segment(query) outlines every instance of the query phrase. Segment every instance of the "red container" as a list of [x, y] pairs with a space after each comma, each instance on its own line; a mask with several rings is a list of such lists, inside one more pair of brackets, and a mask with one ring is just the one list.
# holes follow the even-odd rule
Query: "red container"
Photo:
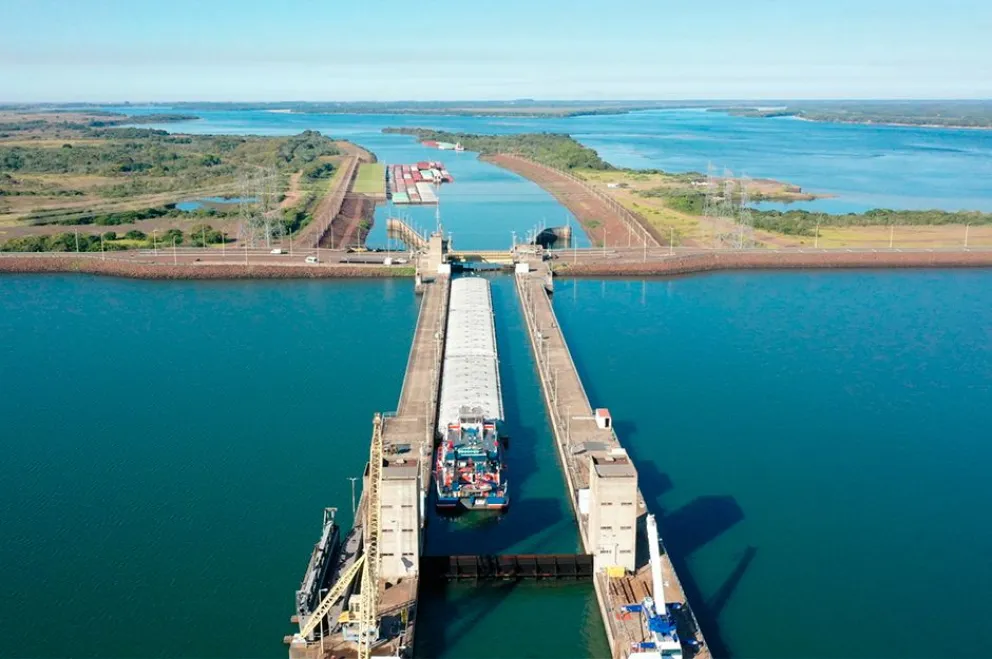
[[430, 169], [430, 163], [428, 162], [422, 161], [417, 163], [417, 168], [422, 170], [425, 169]]

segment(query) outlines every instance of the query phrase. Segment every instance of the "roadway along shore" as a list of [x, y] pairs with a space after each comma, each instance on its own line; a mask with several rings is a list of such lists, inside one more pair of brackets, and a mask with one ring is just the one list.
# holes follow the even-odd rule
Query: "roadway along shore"
[[305, 279], [413, 277], [413, 269], [392, 266], [347, 264], [311, 264], [281, 262], [259, 258], [257, 262], [199, 262], [182, 257], [175, 262], [149, 261], [115, 258], [102, 259], [99, 255], [79, 255], [71, 253], [27, 255], [0, 254], [0, 274], [31, 273], [82, 273], [140, 279], [194, 280], [199, 279]]
[[[724, 270], [743, 270], [873, 268], [927, 268], [992, 267], [992, 249], [874, 250], [835, 249], [807, 250], [700, 250], [692, 248], [677, 248], [671, 253], [666, 249], [623, 248], [610, 250], [592, 249], [558, 251], [553, 254], [552, 267], [556, 277], [665, 276]], [[410, 266], [340, 263], [350, 255], [340, 250], [321, 252], [321, 264], [304, 264], [301, 256], [273, 255], [259, 251], [249, 253], [247, 264], [243, 252], [229, 250], [226, 258], [221, 258], [216, 248], [171, 251], [128, 253], [117, 252], [104, 258], [99, 254], [53, 253], [0, 253], [0, 273], [76, 272], [149, 279], [212, 279], [343, 278], [412, 277], [415, 270]]]
[[961, 250], [957, 249], [879, 250], [830, 249], [826, 250], [681, 250], [677, 248], [673, 252], [654, 250], [618, 249], [609, 251], [597, 250], [578, 250], [572, 253], [557, 252], [551, 266], [556, 277], [658, 276], [675, 275], [721, 270], [830, 269], [853, 268], [925, 268], [992, 267], [992, 249]]

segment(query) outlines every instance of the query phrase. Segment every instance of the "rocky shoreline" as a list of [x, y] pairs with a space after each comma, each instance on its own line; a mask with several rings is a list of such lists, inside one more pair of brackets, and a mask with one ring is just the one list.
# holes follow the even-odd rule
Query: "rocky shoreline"
[[51, 256], [36, 257], [5, 255], [0, 258], [0, 273], [82, 273], [140, 279], [187, 280], [198, 279], [323, 279], [346, 278], [379, 278], [412, 276], [410, 269], [380, 266], [348, 265], [318, 266], [305, 265], [225, 264], [159, 264], [86, 258]]
[[829, 269], [888, 268], [937, 268], [992, 267], [992, 250], [979, 251], [865, 252], [742, 252], [696, 253], [673, 256], [663, 259], [644, 262], [626, 261], [600, 261], [589, 263], [557, 263], [552, 266], [556, 277], [663, 276], [725, 270]]

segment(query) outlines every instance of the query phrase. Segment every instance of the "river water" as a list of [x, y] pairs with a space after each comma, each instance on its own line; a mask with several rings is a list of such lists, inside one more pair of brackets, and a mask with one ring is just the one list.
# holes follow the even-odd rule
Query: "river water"
[[[792, 206], [815, 208], [829, 212], [858, 212], [874, 208], [970, 210], [992, 211], [992, 130], [978, 130], [818, 123], [789, 118], [747, 118], [700, 110], [664, 110], [552, 119], [393, 115], [312, 115], [249, 111], [195, 111], [201, 120], [155, 126], [170, 131], [246, 134], [293, 134], [309, 128], [366, 145], [386, 162], [407, 162], [440, 157], [456, 176], [456, 183], [442, 191], [442, 214], [459, 242], [487, 238], [490, 244], [510, 241], [509, 230], [522, 232], [543, 220], [554, 226], [566, 213], [517, 177], [492, 167], [472, 165], [475, 156], [422, 148], [411, 137], [381, 134], [382, 127], [416, 126], [463, 132], [491, 134], [530, 132], [568, 133], [616, 166], [705, 172], [711, 164], [719, 175], [726, 167], [738, 175], [780, 179], [834, 197]], [[433, 209], [414, 209], [414, 220], [433, 227]], [[161, 112], [162, 108], [115, 108], [130, 113]], [[455, 207], [470, 208], [469, 218], [454, 217]]]
[[[985, 475], [992, 457], [981, 442], [990, 426], [992, 272], [731, 273], [654, 281], [560, 281], [554, 303], [594, 404], [609, 406], [641, 469], [641, 482], [716, 651], [742, 656], [988, 656], [992, 643], [987, 627], [992, 539], [980, 515], [992, 498]], [[350, 524], [350, 476], [358, 476], [366, 459], [371, 415], [396, 405], [417, 310], [411, 282], [139, 282], [80, 276], [7, 276], [0, 279], [0, 398], [4, 459], [0, 464], [0, 553], [6, 596], [0, 605], [0, 656], [281, 657], [295, 588], [317, 535], [322, 506], [338, 506], [342, 524]], [[491, 247], [566, 212], [536, 186], [464, 154], [429, 152], [405, 137], [378, 133], [380, 126], [403, 124], [489, 132], [615, 121], [609, 136], [589, 126], [581, 138], [616, 163], [673, 167], [667, 157], [693, 168], [710, 153], [642, 137], [620, 117], [497, 121], [472, 118], [305, 116], [264, 113], [212, 113], [182, 130], [289, 134], [311, 127], [361, 143], [390, 163], [442, 157], [457, 179], [442, 196], [442, 220], [463, 247]], [[577, 542], [511, 280], [495, 276], [493, 293], [511, 447], [515, 508], [496, 525], [429, 521], [429, 551], [574, 551]], [[422, 657], [601, 657], [606, 649], [590, 588], [448, 589], [425, 598], [418, 652]], [[870, 184], [907, 203], [944, 192], [890, 181], [882, 167]], [[658, 113], [655, 131], [668, 122], [779, 122], [700, 113]], [[780, 168], [766, 175], [798, 180], [783, 169], [801, 162], [785, 151], [780, 163], [758, 157], [750, 167]], [[965, 156], [922, 150], [922, 163], [948, 158], [961, 173], [971, 166]], [[979, 131], [946, 131], [934, 140], [972, 139], [978, 151], [988, 146]], [[792, 122], [789, 130], [857, 131], [877, 129]], [[748, 153], [730, 140], [721, 153], [728, 164]], [[834, 180], [829, 167], [815, 173], [824, 187]], [[46, 634], [32, 627], [33, 615], [46, 617]], [[930, 129], [886, 129], [907, 137]]]

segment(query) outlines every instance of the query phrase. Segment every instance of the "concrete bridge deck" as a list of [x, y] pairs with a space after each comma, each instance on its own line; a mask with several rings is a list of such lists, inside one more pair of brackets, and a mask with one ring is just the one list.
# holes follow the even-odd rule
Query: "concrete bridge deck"
[[[590, 493], [591, 469], [614, 468], [614, 461], [622, 464], [622, 446], [610, 423], [605, 429], [598, 422], [558, 322], [547, 289], [550, 279], [546, 263], [540, 263], [532, 271], [516, 273], [516, 283], [547, 407], [585, 553], [602, 557], [605, 563], [622, 563], [623, 557], [604, 553], [604, 541], [596, 529], [606, 518], [597, 523], [588, 510], [583, 511], [582, 497]], [[645, 522], [647, 511], [643, 496], [638, 487], [633, 505], [636, 523], [626, 527], [635, 536], [629, 545], [635, 548], [634, 570], [620, 571], [621, 576], [611, 577], [608, 570], [597, 569], [594, 584], [613, 657], [624, 658], [630, 654], [632, 644], [650, 640], [639, 616], [625, 618], [619, 614], [619, 606], [640, 603], [651, 590], [650, 566], [648, 562]], [[682, 638], [695, 638], [701, 649], [686, 655], [708, 659], [709, 652], [668, 554], [662, 545], [662, 569], [666, 603], [681, 603], [683, 612], [678, 627]], [[622, 546], [622, 539], [610, 538], [608, 542]]]

